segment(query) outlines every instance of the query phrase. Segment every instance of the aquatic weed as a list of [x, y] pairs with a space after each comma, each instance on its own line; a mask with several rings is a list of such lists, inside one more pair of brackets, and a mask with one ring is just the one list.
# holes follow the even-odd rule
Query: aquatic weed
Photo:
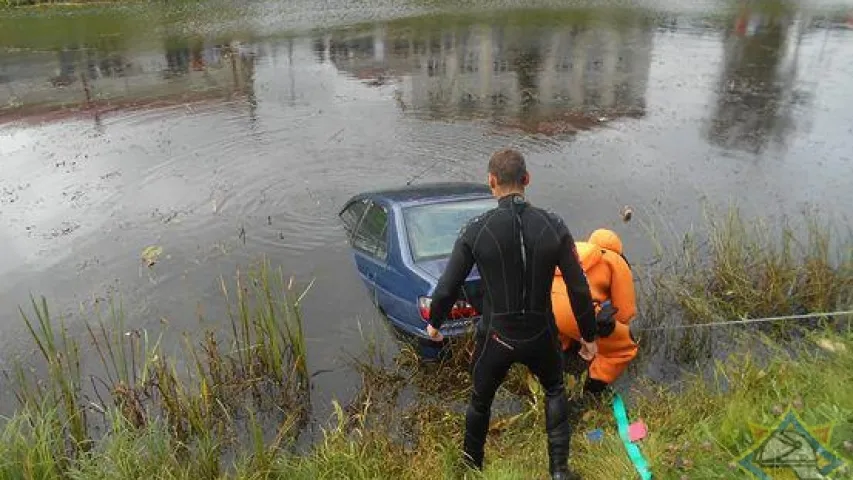
[[[40, 304], [31, 296], [31, 303], [38, 323], [33, 321], [21, 308], [19, 310], [25, 324], [45, 362], [48, 370], [47, 386], [43, 389], [37, 384], [34, 389], [26, 388], [17, 391], [16, 395], [23, 404], [33, 407], [43, 406], [47, 402], [55, 402], [63, 406], [68, 433], [71, 441], [71, 448], [76, 451], [85, 451], [90, 447], [86, 411], [80, 400], [81, 377], [79, 347], [76, 341], [69, 337], [64, 321], [60, 317], [59, 336], [55, 334], [52, 321], [46, 299], [42, 296]], [[16, 379], [24, 381], [26, 377], [22, 367], [18, 364]]]
[[[710, 209], [706, 210], [706, 230], [699, 232], [687, 232], [676, 245], [666, 249], [661, 246], [661, 257], [671, 260], [652, 271], [644, 271], [647, 282], [640, 282], [642, 327], [663, 328], [747, 319], [846, 310], [853, 306], [853, 256], [850, 252], [851, 238], [834, 238], [835, 226], [815, 212], [805, 212], [799, 230], [787, 222], [772, 226], [762, 219], [744, 219], [737, 207], [732, 206], [721, 215]], [[687, 363], [709, 358], [715, 335], [727, 337], [733, 330], [699, 328], [687, 328], [661, 332], [641, 332], [639, 336], [648, 345], [666, 350], [671, 357]], [[826, 319], [770, 323], [747, 328], [789, 339], [802, 335], [805, 328], [816, 328]]]
[[[51, 457], [63, 472], [80, 460], [99, 440], [90, 427], [97, 426], [101, 434], [131, 428], [143, 433], [150, 428], [166, 428], [173, 442], [175, 455], [205, 455], [204, 459], [197, 458], [210, 474], [218, 475], [219, 462], [226, 449], [235, 447], [242, 426], [253, 428], [256, 412], [269, 412], [277, 422], [275, 446], [287, 444], [297, 434], [307, 418], [309, 381], [299, 303], [307, 290], [295, 290], [293, 279], [285, 283], [281, 274], [275, 276], [265, 260], [260, 268], [236, 279], [236, 303], [232, 306], [224, 280], [221, 285], [230, 309], [241, 313], [232, 317], [231, 337], [211, 330], [204, 332], [201, 339], [187, 334], [183, 336], [186, 358], [179, 359], [167, 356], [161, 348], [162, 332], [154, 339], [144, 330], [124, 330], [125, 315], [120, 303], [110, 302], [106, 321], [98, 309], [97, 324], [85, 324], [103, 375], [88, 374], [91, 389], [84, 389], [79, 342], [67, 334], [64, 317], [59, 319], [59, 332], [55, 332], [46, 299], [32, 300], [35, 320], [21, 309], [22, 317], [40, 353], [47, 370], [47, 378], [31, 378], [24, 364], [19, 361], [7, 375], [23, 409], [47, 417], [48, 411], [58, 404], [58, 430], [50, 433], [68, 444], [68, 451], [54, 452]], [[96, 424], [91, 411], [102, 414], [101, 424]]]

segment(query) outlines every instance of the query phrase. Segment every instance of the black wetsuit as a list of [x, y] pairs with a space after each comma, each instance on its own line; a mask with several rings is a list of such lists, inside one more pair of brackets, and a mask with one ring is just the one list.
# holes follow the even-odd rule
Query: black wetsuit
[[482, 318], [476, 328], [476, 345], [472, 365], [473, 391], [466, 417], [465, 452], [475, 467], [481, 467], [492, 402], [512, 363], [524, 363], [539, 380], [546, 394], [546, 424], [552, 473], [565, 471], [571, 430], [563, 377], [561, 351], [551, 305], [551, 289], [556, 267], [560, 268], [574, 312], [582, 312], [577, 317], [581, 336], [588, 341], [596, 339], [596, 325], [591, 294], [576, 252], [574, 240], [562, 218], [529, 204], [519, 195], [510, 195], [500, 199], [497, 207], [470, 221], [462, 230], [455, 244], [448, 264], [432, 296], [430, 324], [438, 329], [456, 301], [464, 281], [476, 262], [483, 283]]

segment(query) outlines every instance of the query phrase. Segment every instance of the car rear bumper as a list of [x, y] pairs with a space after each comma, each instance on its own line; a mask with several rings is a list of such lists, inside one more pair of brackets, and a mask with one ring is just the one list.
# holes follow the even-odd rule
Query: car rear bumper
[[[441, 333], [447, 338], [457, 337], [465, 334], [476, 322], [480, 320], [480, 317], [474, 317], [470, 319], [447, 321], [440, 329]], [[423, 327], [419, 328], [395, 318], [388, 316], [388, 320], [397, 328], [417, 338], [428, 340], [430, 339], [426, 332], [426, 324], [422, 323]]]

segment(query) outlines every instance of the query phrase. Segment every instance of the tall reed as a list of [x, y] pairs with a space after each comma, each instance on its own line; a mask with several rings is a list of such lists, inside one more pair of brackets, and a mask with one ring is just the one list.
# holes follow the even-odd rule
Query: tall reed
[[[286, 281], [280, 269], [274, 271], [266, 260], [246, 275], [238, 271], [231, 290], [223, 278], [220, 285], [228, 308], [230, 327], [224, 331], [207, 330], [199, 337], [183, 334], [185, 358], [176, 358], [165, 353], [161, 345], [164, 336], [170, 333], [166, 326], [155, 336], [144, 330], [125, 330], [125, 312], [120, 302], [111, 301], [105, 319], [99, 307], [96, 323], [84, 322], [100, 374], [81, 366], [80, 342], [69, 334], [64, 318], [52, 319], [46, 299], [32, 300], [34, 314], [20, 313], [38, 349], [48, 377], [36, 379], [27, 374], [29, 367], [19, 362], [7, 373], [22, 409], [45, 418], [56, 418], [57, 429], [49, 434], [61, 436], [58, 445], [68, 445], [64, 450], [49, 450], [57, 469], [65, 473], [88, 452], [98, 439], [91, 427], [96, 426], [101, 433], [122, 431], [128, 428], [144, 431], [153, 423], [159, 428], [165, 428], [174, 443], [176, 455], [187, 454], [191, 445], [202, 445], [218, 470], [219, 457], [235, 447], [242, 430], [258, 428], [256, 413], [270, 412], [277, 423], [265, 426], [275, 432], [275, 445], [282, 446], [293, 440], [307, 420], [310, 386], [299, 305], [308, 290], [296, 290], [293, 278]], [[33, 434], [42, 435], [46, 429], [39, 427]], [[63, 407], [58, 411], [51, 410], [55, 404]]]
[[[641, 283], [643, 326], [660, 327], [733, 321], [742, 319], [848, 310], [853, 306], [853, 237], [836, 235], [834, 225], [814, 212], [806, 212], [796, 227], [787, 222], [770, 226], [764, 219], [744, 220], [738, 208], [731, 207], [725, 212], [706, 209], [706, 230], [699, 232], [687, 232], [675, 246], [659, 252], [662, 260], [653, 272], [647, 272]], [[646, 344], [663, 350], [683, 361], [693, 361], [709, 356], [713, 335], [728, 335], [727, 330], [694, 328], [661, 333], [641, 334]], [[818, 318], [811, 320], [771, 323], [753, 328], [784, 337], [802, 335], [803, 328], [813, 328], [828, 320]]]
[[[88, 450], [90, 445], [86, 412], [80, 400], [81, 384], [80, 351], [77, 342], [69, 336], [64, 320], [60, 318], [58, 336], [54, 331], [54, 327], [46, 300], [43, 296], [38, 304], [32, 296], [31, 303], [35, 317], [35, 321], [21, 309], [19, 309], [24, 322], [34, 341], [42, 358], [46, 363], [48, 377], [44, 383], [16, 391], [17, 398], [26, 405], [39, 411], [45, 404], [54, 403], [62, 405], [65, 418], [65, 429], [69, 434], [70, 446], [75, 452]], [[17, 365], [15, 369], [17, 379], [23, 382], [26, 378], [23, 367]]]

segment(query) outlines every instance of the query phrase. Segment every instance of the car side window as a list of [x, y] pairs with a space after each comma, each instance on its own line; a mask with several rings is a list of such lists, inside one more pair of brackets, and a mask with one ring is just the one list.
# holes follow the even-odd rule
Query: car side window
[[353, 238], [353, 247], [363, 251], [377, 258], [384, 260], [387, 255], [387, 237], [388, 215], [386, 209], [378, 204], [372, 203], [363, 218]]
[[348, 237], [351, 237], [356, 229], [366, 209], [368, 204], [367, 200], [360, 200], [350, 204], [341, 212], [340, 217], [342, 221]]

